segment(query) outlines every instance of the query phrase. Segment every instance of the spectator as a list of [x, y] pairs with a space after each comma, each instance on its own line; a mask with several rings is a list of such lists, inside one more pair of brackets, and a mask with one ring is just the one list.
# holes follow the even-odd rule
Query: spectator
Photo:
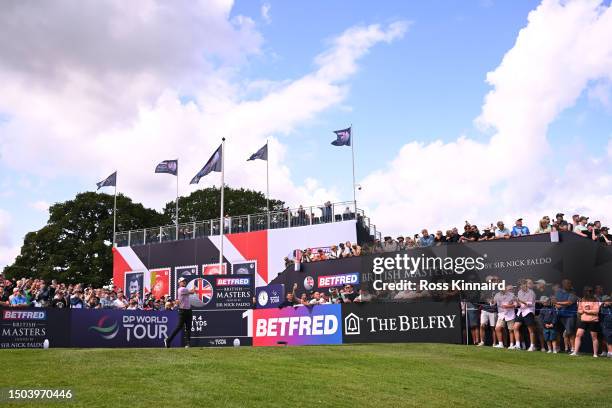
[[166, 301], [164, 305], [164, 309], [165, 311], [169, 311], [173, 310], [173, 303], [170, 301]]
[[322, 300], [321, 293], [319, 292], [314, 292], [313, 295], [312, 299], [308, 302], [308, 304], [313, 305], [321, 304]]
[[545, 218], [542, 218], [539, 223], [539, 225], [537, 229], [536, 229], [534, 233], [536, 234], [540, 234], [549, 233], [553, 230], [549, 223]]
[[561, 281], [561, 287], [556, 292], [554, 296], [554, 304], [558, 311], [559, 321], [564, 328], [563, 335], [565, 351], [569, 353], [575, 351], [570, 348], [574, 345], [575, 340], [577, 303], [577, 298], [572, 287], [572, 283], [568, 278]]
[[[557, 213], [555, 216], [555, 221], [557, 225], [561, 225], [563, 223], [570, 225], [572, 224], [568, 224], [566, 220], [564, 218], [564, 214], [562, 213]], [[570, 229], [574, 226], [570, 227], [568, 225], [568, 230], [572, 230]]]
[[24, 294], [23, 291], [18, 288], [14, 288], [13, 291], [13, 295], [9, 297], [9, 302], [11, 307], [25, 307], [29, 306], [27, 299]]
[[573, 231], [577, 234], [583, 237], [590, 237], [587, 235], [588, 229], [587, 225], [588, 219], [588, 217], [582, 216], [580, 216], [577, 225], [575, 225]]
[[113, 308], [113, 302], [111, 299], [111, 297], [110, 292], [106, 291], [105, 292], [103, 296], [100, 300], [100, 302], [101, 308], [105, 309], [109, 309]]
[[530, 234], [529, 229], [525, 226], [523, 226], [523, 220], [524, 219], [520, 218], [516, 220], [515, 225], [512, 229], [511, 236], [515, 237], [520, 236], [528, 235]]
[[578, 314], [580, 318], [575, 338], [574, 351], [570, 354], [574, 356], [578, 355], [581, 344], [581, 339], [585, 331], [589, 331], [591, 335], [593, 348], [593, 357], [597, 358], [599, 349], [598, 336], [600, 331], [599, 316], [600, 303], [595, 299], [592, 287], [585, 287], [583, 290], [583, 296], [582, 300], [578, 302]]
[[404, 237], [400, 236], [396, 238], [397, 246], [397, 250], [402, 251], [406, 249], [406, 243], [404, 239]]
[[498, 344], [493, 347], [500, 348], [504, 348], [503, 337], [504, 339], [504, 326], [506, 326], [508, 330], [509, 341], [509, 345], [508, 349], [513, 349], [515, 346], [515, 341], [513, 329], [515, 316], [516, 299], [514, 294], [512, 292], [512, 285], [506, 284], [503, 290], [502, 290], [495, 295], [494, 299], [497, 306], [498, 314], [498, 319], [496, 325], [496, 333]]
[[129, 304], [122, 291], [117, 292], [117, 298], [114, 302], [114, 308], [119, 309], [123, 309], [127, 308]]
[[356, 244], [352, 244], [352, 248], [353, 256], [361, 256], [362, 254], [362, 247]]
[[513, 328], [516, 342], [515, 349], [521, 349], [521, 327], [524, 323], [528, 329], [530, 341], [530, 346], [528, 350], [531, 352], [536, 350], [535, 346], [536, 340], [535, 332], [534, 328], [535, 324], [535, 305], [536, 297], [534, 291], [528, 287], [527, 280], [522, 280], [520, 286], [516, 299], [518, 307], [518, 311]]
[[459, 235], [458, 230], [457, 228], [452, 228], [454, 229], [450, 230], [450, 234], [446, 234], [450, 236], [447, 238], [447, 242], [451, 243], [455, 243], [459, 242], [461, 236]]
[[601, 319], [602, 339], [606, 346], [608, 350], [604, 349], [601, 355], [603, 358], [606, 354], [608, 358], [612, 358], [612, 298], [606, 295], [602, 297], [602, 304], [600, 308]]
[[343, 257], [349, 257], [354, 256], [352, 245], [350, 241], [346, 241], [345, 246], [344, 252], [343, 253]]
[[439, 230], [435, 232], [434, 241], [435, 245], [441, 245], [444, 243], [446, 243], [446, 236], [441, 233], [443, 232]]
[[485, 226], [484, 231], [482, 234], [479, 238], [479, 240], [484, 241], [490, 240], [494, 240], [495, 239], [495, 235], [493, 231], [492, 233], [493, 227], [492, 223], [491, 226], [492, 227], [486, 227]]
[[68, 303], [65, 297], [63, 292], [60, 290], [61, 291], [56, 291], [56, 294], [51, 302], [51, 307], [58, 308], [66, 308], [68, 307]]
[[4, 287], [2, 284], [0, 287], [0, 307], [6, 307], [10, 306], [9, 297], [7, 293], [5, 292]]
[[495, 238], [498, 239], [509, 239], [510, 237], [510, 231], [507, 229], [502, 221], [498, 221], [497, 224], [497, 228], [495, 232]]
[[397, 244], [390, 236], [385, 236], [387, 237], [384, 237], [383, 247], [383, 251], [386, 252], [394, 252], [399, 250], [399, 248]]
[[571, 231], [571, 229], [572, 225], [567, 222], [565, 220], [558, 224], [557, 231], [565, 231], [563, 232]]
[[330, 248], [330, 252], [328, 255], [328, 259], [337, 259], [338, 257], [338, 248], [336, 245], [332, 245]]
[[366, 289], [360, 287], [359, 294], [353, 301], [355, 303], [359, 303], [370, 302], [374, 300], [374, 296], [369, 293]]
[[354, 290], [353, 286], [351, 284], [347, 284], [346, 286], [345, 284], [344, 290], [341, 296], [343, 303], [349, 303], [353, 302], [358, 295], [357, 294]]
[[461, 237], [459, 241], [461, 243], [478, 241], [480, 237], [480, 234], [476, 225], [466, 225], [464, 234]]
[[286, 299], [278, 305], [279, 309], [282, 308], [290, 306], [295, 306], [298, 302], [296, 298], [296, 291], [298, 286], [296, 282], [292, 287], [292, 292], [286, 294]]
[[84, 308], [85, 306], [83, 298], [83, 295], [81, 291], [77, 289], [70, 297], [70, 308]]
[[[491, 328], [492, 341], [492, 345], [495, 346], [496, 344], [496, 335], [495, 330], [497, 319], [497, 304], [494, 298], [494, 294], [490, 292], [484, 294], [484, 302], [482, 305], [480, 316], [480, 341], [479, 346], [484, 346], [485, 344], [486, 330], [487, 326]], [[495, 279], [492, 277], [487, 277], [486, 281], [492, 281]]]
[[549, 298], [543, 295], [540, 299], [542, 306], [539, 315], [539, 317], [542, 323], [544, 332], [544, 341], [546, 342], [548, 349], [548, 353], [558, 353], [558, 345], [556, 327], [558, 319], [558, 314], [556, 309], [552, 305]]
[[606, 245], [612, 245], [612, 236], [608, 234], [609, 228], [605, 226], [601, 228], [600, 233], [598, 237], [598, 241]]
[[328, 201], [324, 203], [323, 212], [323, 216], [324, 222], [331, 222], [332, 220], [332, 205], [330, 201]]
[[427, 229], [423, 229], [422, 232], [422, 237], [419, 239], [418, 244], [421, 247], [429, 247], [433, 246], [434, 242], [434, 236], [429, 234]]

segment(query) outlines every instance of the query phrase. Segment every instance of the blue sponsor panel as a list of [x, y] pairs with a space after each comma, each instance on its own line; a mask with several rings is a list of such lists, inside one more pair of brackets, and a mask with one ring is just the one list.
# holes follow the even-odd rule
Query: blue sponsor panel
[[[178, 313], [174, 311], [111, 310], [98, 309], [92, 310], [82, 310], [72, 309], [71, 314], [71, 324], [72, 328], [71, 343], [72, 347], [163, 347], [163, 341], [174, 329], [178, 322]], [[172, 343], [173, 346], [181, 346], [181, 336], [176, 336]]]
[[17, 348], [70, 347], [70, 311], [58, 309], [24, 308], [12, 308], [10, 309], [0, 309], [0, 349]]
[[275, 284], [256, 288], [256, 308], [277, 308], [285, 299], [285, 288], [284, 284]]

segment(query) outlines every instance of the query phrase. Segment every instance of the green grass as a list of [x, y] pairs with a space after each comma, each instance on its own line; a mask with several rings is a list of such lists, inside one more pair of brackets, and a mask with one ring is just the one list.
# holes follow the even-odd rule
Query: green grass
[[[423, 407], [493, 407], [524, 406], [553, 407], [612, 406], [612, 359], [594, 359], [589, 356], [574, 357], [453, 345], [413, 344], [380, 344], [281, 348], [153, 349], [65, 349], [0, 351], [0, 358], [4, 367], [0, 376], [0, 388], [72, 388], [77, 400], [63, 406], [112, 407], [161, 407], [165, 406], [182, 407], [243, 406], [312, 408], [373, 406], [382, 407], [416, 406]], [[60, 405], [36, 402], [36, 406]], [[7, 406], [20, 406], [15, 402]], [[34, 406], [31, 402], [21, 406]]]

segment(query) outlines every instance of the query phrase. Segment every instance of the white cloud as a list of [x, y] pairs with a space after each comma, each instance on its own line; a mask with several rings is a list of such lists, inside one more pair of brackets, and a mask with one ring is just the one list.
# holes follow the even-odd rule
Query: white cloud
[[[347, 81], [357, 69], [357, 61], [379, 42], [388, 43], [403, 36], [407, 28], [406, 23], [352, 27], [330, 41], [329, 49], [316, 57], [314, 70], [299, 77], [276, 83], [260, 79], [244, 82], [239, 71], [251, 55], [261, 55], [262, 39], [252, 20], [245, 16], [230, 17], [232, 1], [187, 2], [169, 7], [165, 2], [143, 1], [123, 2], [85, 3], [76, 8], [70, 0], [56, 3], [17, 2], [3, 8], [0, 19], [0, 113], [11, 119], [0, 125], [0, 153], [5, 165], [27, 175], [36, 183], [42, 178], [75, 175], [93, 184], [118, 169], [118, 190], [147, 205], [158, 208], [175, 197], [175, 178], [153, 174], [154, 166], [161, 160], [178, 157], [181, 194], [219, 182], [217, 173], [207, 177], [197, 186], [187, 186], [188, 182], [219, 144], [222, 137], [226, 137], [226, 183], [265, 191], [265, 165], [259, 162], [245, 162], [248, 156], [270, 138], [271, 195], [290, 199], [291, 204], [320, 202], [339, 198], [334, 186], [293, 180], [287, 165], [289, 158], [281, 138], [325, 110], [342, 104], [347, 94]], [[258, 98], [244, 96], [253, 90], [261, 93]]]
[[424, 226], [443, 229], [452, 226], [460, 226], [464, 219], [483, 225], [501, 218], [509, 222], [520, 216], [526, 217], [529, 225], [535, 226], [540, 216], [553, 214], [558, 210], [576, 210], [602, 218], [612, 203], [609, 168], [604, 159], [606, 146], [602, 146], [601, 158], [573, 160], [565, 167], [551, 157], [547, 136], [548, 127], [564, 109], [572, 106], [591, 82], [612, 75], [612, 41], [602, 41], [612, 37], [612, 9], [595, 0], [567, 1], [544, 0], [540, 6], [529, 14], [527, 26], [521, 30], [513, 47], [506, 54], [498, 67], [487, 75], [487, 81], [493, 88], [486, 96], [482, 111], [476, 122], [480, 127], [493, 129], [494, 135], [485, 143], [462, 137], [451, 143], [435, 142], [427, 144], [412, 142], [402, 147], [397, 157], [386, 167], [366, 177], [361, 183], [365, 187], [360, 197], [372, 211], [371, 217], [384, 232], [405, 233], [418, 231]]
[[12, 221], [10, 215], [7, 211], [0, 209], [0, 271], [7, 265], [13, 262], [15, 256], [19, 253], [20, 247], [14, 245], [10, 232], [10, 227]]
[[268, 24], [272, 23], [271, 22], [271, 18], [270, 13], [271, 7], [270, 3], [266, 2], [262, 4], [261, 9], [261, 15], [264, 21]]
[[29, 203], [29, 207], [42, 212], [48, 212], [50, 205], [49, 203], [43, 200], [39, 200], [34, 202]]

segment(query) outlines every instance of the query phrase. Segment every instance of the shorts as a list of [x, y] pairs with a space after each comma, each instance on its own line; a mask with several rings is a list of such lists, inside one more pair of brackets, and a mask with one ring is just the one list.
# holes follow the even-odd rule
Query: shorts
[[584, 331], [595, 332], [599, 333], [601, 330], [599, 323], [600, 322], [589, 322], [582, 321], [578, 322], [578, 327], [579, 329], [583, 329]]
[[529, 326], [534, 326], [535, 324], [534, 314], [533, 313], [529, 313], [525, 316], [519, 315], [516, 316], [515, 321], [516, 323], [520, 323]]
[[555, 341], [557, 338], [557, 333], [555, 329], [553, 328], [544, 328], [544, 340], [547, 342], [551, 341]]
[[504, 320], [503, 316], [499, 316], [496, 325], [496, 327], [503, 327], [505, 322], [507, 329], [509, 330], [513, 330], [514, 320], [514, 319], [506, 321]]
[[604, 329], [603, 332], [603, 337], [605, 341], [609, 344], [612, 344], [612, 329]]
[[576, 319], [573, 315], [569, 317], [559, 317], [559, 323], [563, 326], [564, 332], [563, 330], [563, 335], [566, 336], [572, 335], [575, 333], [576, 329]]
[[481, 312], [480, 318], [481, 326], [487, 326], [495, 327], [497, 319], [497, 313], [495, 312], [490, 312], [483, 310]]
[[468, 323], [470, 328], [475, 328], [479, 326], [479, 311], [477, 310], [469, 310], [467, 311]]

